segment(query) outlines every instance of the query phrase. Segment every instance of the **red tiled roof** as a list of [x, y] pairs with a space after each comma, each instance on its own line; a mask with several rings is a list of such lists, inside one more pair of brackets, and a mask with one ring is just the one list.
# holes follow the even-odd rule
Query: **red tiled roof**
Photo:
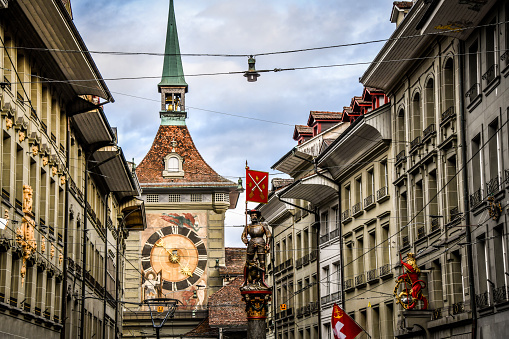
[[225, 275], [234, 276], [243, 275], [243, 271], [245, 262], [246, 248], [241, 248], [225, 247], [225, 267], [220, 267], [219, 269], [220, 275]]
[[243, 277], [239, 276], [233, 280], [227, 285], [223, 287], [209, 297], [209, 323], [211, 327], [247, 327], [247, 319], [245, 311], [245, 304], [243, 300], [239, 289], [243, 282]]
[[313, 128], [305, 125], [295, 125], [295, 131], [300, 134], [312, 134], [313, 132]]
[[201, 338], [209, 336], [211, 337], [215, 337], [217, 338], [219, 334], [219, 329], [217, 328], [211, 328], [209, 322], [209, 317], [207, 317], [194, 329], [187, 333], [182, 336], [185, 337], [197, 337]]
[[272, 186], [272, 191], [277, 190], [281, 188], [285, 187], [293, 183], [294, 181], [294, 179], [289, 179], [275, 178], [271, 180]]
[[341, 119], [341, 117], [342, 113], [340, 112], [319, 111], [311, 111], [310, 114], [315, 120], [319, 120], [317, 119], [324, 120], [337, 120]]
[[393, 4], [393, 6], [395, 6], [401, 9], [409, 9], [413, 6], [413, 2], [411, 1], [394, 1]]
[[[155, 185], [167, 187], [198, 186], [237, 186], [233, 182], [224, 178], [216, 173], [205, 161], [197, 150], [187, 127], [188, 126], [165, 126], [161, 125], [155, 137], [151, 148], [145, 157], [136, 169], [136, 173], [142, 187], [153, 186]], [[172, 141], [176, 141], [175, 152], [185, 160], [183, 164], [184, 176], [180, 178], [176, 177], [167, 178], [163, 177], [162, 173], [164, 169], [164, 157], [173, 151]]]

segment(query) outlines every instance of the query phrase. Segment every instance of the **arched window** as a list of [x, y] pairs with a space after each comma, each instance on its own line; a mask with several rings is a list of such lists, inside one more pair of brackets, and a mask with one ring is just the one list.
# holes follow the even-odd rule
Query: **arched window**
[[405, 134], [405, 113], [403, 109], [400, 109], [397, 116], [397, 119], [396, 124], [397, 122], [396, 131], [397, 131], [396, 138], [396, 146], [397, 144], [398, 153], [404, 150], [405, 150], [405, 143], [406, 139]]
[[171, 153], [165, 156], [164, 159], [164, 164], [163, 177], [184, 177], [183, 162], [184, 162], [182, 157], [178, 154], [175, 152], [171, 152]]
[[425, 129], [428, 130], [426, 129], [435, 123], [435, 109], [434, 82], [433, 78], [430, 78], [427, 82], [425, 90]]
[[422, 118], [421, 109], [421, 104], [420, 95], [417, 91], [414, 96], [412, 102], [412, 139], [410, 140], [414, 140], [421, 135], [421, 116]]
[[454, 67], [452, 58], [449, 58], [445, 64], [444, 71], [444, 75], [443, 80], [444, 78], [443, 89], [443, 102], [442, 113], [454, 106]]
[[178, 172], [179, 170], [179, 159], [176, 157], [170, 157], [167, 163], [167, 170], [170, 172]]

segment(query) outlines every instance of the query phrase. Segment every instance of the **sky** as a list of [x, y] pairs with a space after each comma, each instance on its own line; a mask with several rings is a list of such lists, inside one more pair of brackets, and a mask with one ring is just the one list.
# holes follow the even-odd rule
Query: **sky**
[[[288, 177], [269, 168], [297, 144], [292, 138], [295, 124], [307, 124], [310, 111], [342, 111], [343, 106], [348, 106], [353, 96], [363, 94], [359, 79], [383, 45], [383, 42], [335, 48], [256, 56], [256, 69], [266, 70], [362, 63], [355, 65], [304, 69], [262, 73], [257, 82], [249, 83], [241, 74], [205, 75], [200, 74], [239, 72], [247, 70], [247, 57], [182, 56], [183, 68], [189, 88], [186, 98], [188, 117], [186, 122], [197, 148], [207, 163], [221, 175], [235, 182], [245, 175], [246, 160], [251, 169], [270, 172], [270, 178]], [[235, 54], [246, 55], [288, 51], [355, 43], [389, 38], [396, 26], [390, 22], [392, 0], [315, 0], [311, 1], [297, 0], [174, 0], [181, 54]], [[137, 55], [116, 55], [96, 53], [92, 55], [115, 100], [103, 107], [111, 125], [118, 128], [119, 143], [127, 159], [139, 164], [150, 148], [159, 126], [160, 95], [156, 89], [162, 72], [163, 56]], [[74, 21], [90, 51], [102, 51], [164, 53], [169, 0], [72, 0]], [[225, 240], [226, 246], [244, 246], [240, 240], [244, 222], [245, 199], [242, 193], [236, 209], [227, 211]], [[113, 80], [126, 77], [152, 77], [133, 80]], [[249, 203], [247, 208], [253, 208], [257, 204]]]

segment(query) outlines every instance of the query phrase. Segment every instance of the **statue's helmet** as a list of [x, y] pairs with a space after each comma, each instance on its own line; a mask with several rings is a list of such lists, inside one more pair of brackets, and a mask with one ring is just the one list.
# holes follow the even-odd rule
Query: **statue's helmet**
[[258, 210], [253, 209], [248, 211], [248, 215], [252, 216], [254, 213], [257, 217], [258, 219], [261, 215], [261, 212]]

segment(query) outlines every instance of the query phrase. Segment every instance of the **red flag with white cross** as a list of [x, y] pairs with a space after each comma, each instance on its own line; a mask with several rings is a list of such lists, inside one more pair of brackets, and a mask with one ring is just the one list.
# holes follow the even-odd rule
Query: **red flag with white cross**
[[261, 203], [267, 203], [268, 197], [269, 176], [268, 172], [264, 172], [251, 170], [246, 165], [246, 201]]
[[335, 339], [354, 339], [357, 335], [363, 331], [363, 329], [347, 314], [335, 303], [333, 307], [332, 318], [331, 323]]

